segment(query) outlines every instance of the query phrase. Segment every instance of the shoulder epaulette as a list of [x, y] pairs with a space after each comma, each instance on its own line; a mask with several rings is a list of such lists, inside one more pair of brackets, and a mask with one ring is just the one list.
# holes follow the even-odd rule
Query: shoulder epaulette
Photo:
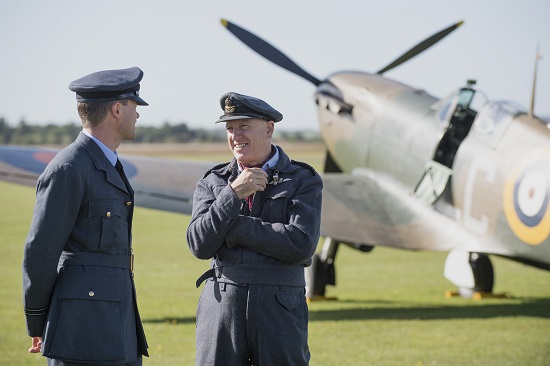
[[225, 162], [227, 163], [222, 163], [217, 165], [213, 167], [204, 174], [203, 179], [209, 175], [213, 171], [220, 169], [230, 164], [230, 162]]
[[290, 161], [292, 162], [290, 163], [295, 164], [308, 169], [312, 171], [314, 173], [312, 174], [316, 174], [316, 170], [311, 166], [308, 164], [304, 162], [293, 160]]

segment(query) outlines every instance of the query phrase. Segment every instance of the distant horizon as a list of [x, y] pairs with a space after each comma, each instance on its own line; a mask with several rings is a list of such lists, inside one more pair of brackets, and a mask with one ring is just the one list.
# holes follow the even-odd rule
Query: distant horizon
[[[550, 23], [547, 18], [550, 13], [550, 1], [531, 0], [521, 4], [510, 0], [464, 0], [460, 2], [442, 2], [435, 0], [393, 0], [375, 3], [345, 0], [338, 2], [326, 0], [279, 1], [268, 3], [236, 0], [230, 4], [217, 0], [189, 3], [173, 0], [155, 2], [141, 0], [114, 2], [99, 0], [87, 3], [64, 0], [49, 2], [7, 0], [0, 15], [0, 37], [3, 55], [0, 61], [0, 115], [13, 124], [23, 120], [42, 124], [78, 121], [74, 94], [67, 87], [71, 81], [95, 71], [139, 66], [144, 72], [140, 96], [151, 105], [138, 108], [141, 124], [154, 126], [182, 121], [193, 128], [210, 128], [221, 112], [218, 98], [229, 90], [260, 97], [284, 114], [284, 120], [278, 128], [288, 130], [319, 129], [314, 98], [315, 86], [269, 62], [241, 43], [219, 23], [224, 18], [262, 37], [321, 81], [338, 71], [349, 70], [375, 72], [424, 39], [461, 20], [464, 24], [440, 42], [415, 58], [384, 74], [388, 78], [425, 91], [437, 98], [443, 98], [464, 85], [469, 78], [477, 80], [476, 87], [492, 100], [509, 100], [528, 108], [530, 103], [536, 53], [538, 48], [542, 58], [538, 63], [536, 90], [535, 115], [550, 119], [550, 52]], [[107, 14], [118, 14], [116, 21]]]
[[[175, 126], [185, 124], [188, 128], [196, 130], [202, 129], [209, 130], [219, 130], [223, 132], [226, 130], [220, 128], [220, 126], [214, 124], [211, 126], [203, 126], [193, 127], [188, 123], [184, 121], [176, 122], [167, 121], [157, 124], [150, 124], [144, 123], [138, 120], [136, 128], [142, 127], [147, 128], [162, 128], [166, 123], [170, 126]], [[23, 119], [16, 123], [15, 124], [0, 115], [0, 121], [3, 119], [10, 128], [17, 128], [23, 120], [27, 126], [38, 127], [45, 127], [51, 125], [56, 126], [60, 126], [73, 125], [81, 128], [81, 121], [70, 121], [62, 123], [61, 122], [57, 123], [52, 122], [40, 123], [34, 123], [27, 121]], [[287, 130], [283, 124], [278, 123], [276, 127], [275, 131], [296, 132], [314, 132], [319, 133], [318, 128], [306, 127], [302, 129], [295, 129]]]

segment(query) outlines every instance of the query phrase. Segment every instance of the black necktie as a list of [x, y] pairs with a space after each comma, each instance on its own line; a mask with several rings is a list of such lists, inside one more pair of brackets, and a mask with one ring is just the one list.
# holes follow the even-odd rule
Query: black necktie
[[125, 185], [130, 196], [133, 196], [133, 190], [126, 176], [122, 165], [119, 159], [117, 159], [117, 161], [115, 165], [115, 167], [117, 171]]
[[[131, 233], [133, 214], [133, 204], [130, 200], [125, 204], [129, 211], [128, 222], [128, 236], [130, 243], [130, 248], [131, 262], [130, 269], [131, 267], [132, 279], [133, 277], [133, 269], [134, 257], [133, 250], [131, 244], [132, 233]], [[117, 171], [125, 185], [130, 196], [133, 200], [134, 192], [129, 182], [125, 173], [122, 165], [118, 157], [116, 162], [115, 167]]]

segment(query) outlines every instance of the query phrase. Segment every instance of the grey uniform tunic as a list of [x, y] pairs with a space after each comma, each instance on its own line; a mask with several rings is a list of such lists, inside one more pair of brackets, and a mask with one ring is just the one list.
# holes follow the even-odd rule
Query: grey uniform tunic
[[279, 146], [280, 157], [276, 166], [268, 169], [268, 185], [264, 191], [255, 193], [251, 211], [236, 195], [229, 185], [238, 175], [237, 160], [213, 168], [197, 184], [194, 196], [192, 218], [187, 231], [188, 245], [194, 255], [202, 260], [212, 258], [212, 267], [216, 270], [215, 281], [207, 281], [200, 298], [197, 313], [197, 365], [243, 365], [250, 361], [257, 365], [306, 365], [310, 358], [307, 342], [307, 306], [305, 302], [305, 287], [304, 267], [310, 265], [320, 234], [320, 223], [322, 182], [320, 176], [308, 165], [292, 161]]
[[127, 189], [118, 173], [95, 142], [81, 132], [75, 142], [57, 154], [40, 177], [37, 184], [37, 198], [31, 226], [25, 245], [23, 268], [24, 305], [29, 336], [43, 336], [42, 354], [47, 357], [67, 362], [102, 364], [119, 364], [135, 362], [142, 354], [147, 356], [147, 346], [136, 304], [134, 284], [130, 268], [131, 226], [133, 211], [133, 190]]

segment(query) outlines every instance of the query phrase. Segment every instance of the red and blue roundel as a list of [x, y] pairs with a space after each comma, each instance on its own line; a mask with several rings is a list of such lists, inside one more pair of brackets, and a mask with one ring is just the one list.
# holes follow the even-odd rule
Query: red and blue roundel
[[550, 209], [549, 205], [550, 197], [550, 149], [544, 149], [539, 151], [526, 160], [523, 164], [518, 165], [508, 176], [504, 186], [503, 205], [505, 216], [510, 227], [516, 236], [524, 242], [531, 245], [538, 245], [548, 238], [550, 234]]
[[[44, 171], [48, 163], [54, 158], [58, 151], [32, 147], [8, 146], [0, 146], [0, 161], [20, 169], [35, 173], [39, 175]], [[137, 168], [125, 159], [121, 158], [122, 163], [126, 174], [129, 179], [137, 174]]]
[[57, 153], [57, 151], [31, 147], [9, 146], [2, 146], [0, 149], [0, 160], [14, 167], [24, 170], [39, 174], [43, 172], [47, 165]]

